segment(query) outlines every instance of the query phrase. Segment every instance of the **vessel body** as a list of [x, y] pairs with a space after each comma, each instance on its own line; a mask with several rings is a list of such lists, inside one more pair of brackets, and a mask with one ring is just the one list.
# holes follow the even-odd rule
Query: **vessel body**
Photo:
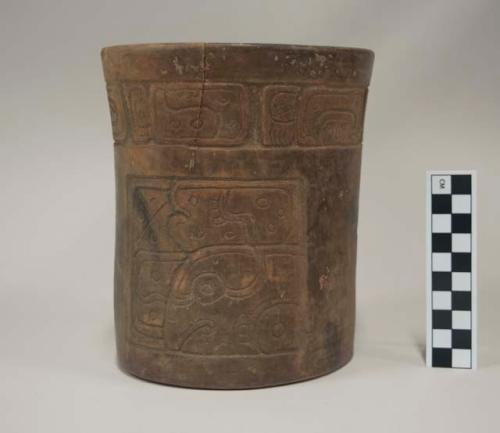
[[201, 388], [230, 389], [262, 387], [298, 381], [326, 374], [346, 364], [352, 356], [355, 318], [355, 282], [358, 198], [363, 128], [367, 92], [374, 55], [369, 50], [276, 45], [187, 44], [152, 44], [104, 48], [102, 54], [114, 137], [116, 198], [115, 316], [118, 359], [124, 370], [145, 379], [166, 384]]

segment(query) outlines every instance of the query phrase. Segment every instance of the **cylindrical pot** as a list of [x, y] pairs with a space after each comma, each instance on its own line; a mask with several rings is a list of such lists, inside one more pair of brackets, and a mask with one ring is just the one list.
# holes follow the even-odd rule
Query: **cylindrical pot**
[[200, 388], [252, 388], [288, 383], [319, 376], [342, 367], [352, 358], [354, 333], [356, 241], [361, 149], [365, 105], [374, 56], [372, 51], [346, 48], [235, 44], [153, 44], [104, 48], [102, 55], [113, 128], [117, 192], [115, 286], [115, 321], [119, 363], [129, 373], [154, 382]]

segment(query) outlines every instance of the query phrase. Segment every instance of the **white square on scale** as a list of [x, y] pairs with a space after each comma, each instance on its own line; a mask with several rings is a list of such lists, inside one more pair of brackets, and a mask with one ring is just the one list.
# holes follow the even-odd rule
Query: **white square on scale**
[[435, 233], [451, 233], [451, 214], [433, 214], [432, 217], [432, 232]]
[[432, 256], [432, 269], [433, 271], [444, 272], [451, 272], [451, 253], [433, 253]]
[[469, 195], [463, 195], [455, 194], [453, 195], [452, 196], [452, 213], [457, 213], [466, 214], [471, 213], [471, 196]]
[[437, 175], [432, 175], [432, 194], [451, 194], [451, 176], [449, 175], [445, 175], [441, 176]]
[[432, 346], [435, 348], [451, 348], [452, 346], [452, 331], [448, 329], [434, 329], [433, 332]]
[[452, 329], [461, 329], [466, 330], [471, 329], [471, 312], [469, 311], [452, 311]]
[[471, 235], [466, 233], [453, 233], [452, 236], [452, 252], [471, 252]]
[[451, 292], [449, 291], [433, 291], [432, 296], [433, 296], [432, 305], [433, 310], [451, 310], [452, 303], [451, 296]]
[[469, 349], [452, 349], [452, 367], [455, 368], [471, 368], [471, 350]]
[[453, 272], [452, 275], [452, 291], [470, 291], [471, 289], [471, 273], [467, 272]]

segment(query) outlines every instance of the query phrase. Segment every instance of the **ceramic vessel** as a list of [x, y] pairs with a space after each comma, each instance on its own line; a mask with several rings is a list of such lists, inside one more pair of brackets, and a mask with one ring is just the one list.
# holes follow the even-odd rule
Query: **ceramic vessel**
[[152, 381], [189, 387], [231, 389], [261, 387], [293, 382], [319, 376], [342, 367], [352, 358], [354, 333], [356, 241], [362, 134], [367, 93], [374, 56], [370, 50], [326, 47], [230, 44], [151, 44], [104, 48], [102, 54], [114, 139], [117, 204], [116, 223], [115, 302], [116, 333], [119, 363], [129, 373]]

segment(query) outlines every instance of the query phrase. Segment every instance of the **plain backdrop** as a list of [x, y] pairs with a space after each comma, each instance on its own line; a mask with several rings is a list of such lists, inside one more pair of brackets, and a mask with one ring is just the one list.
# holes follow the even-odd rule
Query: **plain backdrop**
[[[257, 432], [493, 432], [499, 432], [498, 391], [500, 384], [499, 203], [500, 173], [500, 4], [499, 0], [372, 1], [324, 0], [292, 1], [252, 0], [112, 1], [0, 0], [0, 432], [131, 432]], [[366, 116], [359, 223], [356, 351], [352, 363], [332, 375], [304, 383], [254, 391], [223, 392], [190, 390], [151, 384], [126, 375], [116, 367], [113, 327], [114, 179], [111, 128], [99, 53], [103, 46], [128, 43], [185, 41], [226, 42], [265, 42], [363, 47], [375, 50], [376, 57]], [[479, 369], [475, 371], [425, 368], [425, 171], [431, 169], [476, 169], [478, 173]]]

